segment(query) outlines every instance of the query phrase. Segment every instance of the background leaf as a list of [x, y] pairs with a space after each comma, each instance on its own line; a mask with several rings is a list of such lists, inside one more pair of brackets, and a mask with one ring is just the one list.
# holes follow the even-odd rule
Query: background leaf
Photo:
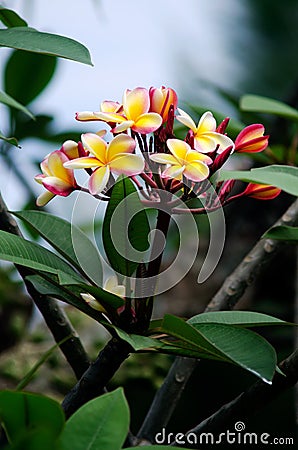
[[251, 169], [250, 171], [221, 171], [219, 177], [219, 181], [229, 180], [232, 179], [246, 181], [248, 182], [272, 185], [281, 189], [288, 193], [293, 195], [298, 196], [298, 168], [296, 167], [281, 165], [273, 165], [260, 168]]
[[11, 27], [23, 27], [27, 26], [27, 22], [23, 19], [14, 11], [10, 9], [0, 6], [0, 21], [6, 26], [10, 28]]
[[[102, 232], [104, 248], [108, 259], [113, 269], [117, 272], [130, 277], [136, 269], [140, 261], [132, 261], [131, 252], [127, 246], [128, 239], [133, 248], [139, 251], [143, 251], [147, 250], [149, 246], [148, 237], [150, 230], [149, 224], [146, 213], [141, 204], [135, 187], [130, 179], [121, 176], [113, 187], [111, 195], [104, 218]], [[117, 216], [117, 233], [111, 231], [111, 221], [116, 209], [121, 212]], [[122, 256], [116, 249], [112, 239], [112, 235], [116, 237], [115, 233], [122, 247], [122, 251], [127, 257]]]
[[59, 35], [42, 32], [37, 31], [31, 28], [25, 27], [15, 27], [7, 29], [0, 30], [0, 44], [1, 46], [13, 48], [26, 51], [34, 52], [68, 59], [90, 65], [92, 64], [89, 52], [87, 48], [75, 40]]
[[218, 323], [225, 324], [238, 325], [244, 327], [254, 327], [268, 325], [289, 325], [289, 323], [274, 317], [262, 313], [247, 311], [222, 311], [216, 312], [208, 312], [199, 314], [192, 317], [186, 322], [192, 325], [207, 323]]
[[[24, 105], [28, 105], [33, 100], [42, 92], [49, 83], [54, 75], [57, 64], [57, 58], [43, 54], [33, 53], [16, 50], [11, 55], [6, 64], [4, 75], [5, 91], [14, 98]], [[29, 82], [29, 80], [34, 80], [34, 82]]]
[[129, 422], [129, 409], [122, 389], [118, 388], [117, 390], [101, 396], [95, 399], [90, 401], [73, 414], [67, 422], [59, 441], [63, 450], [96, 450], [100, 449], [109, 450], [120, 450], [124, 442], [128, 432]]
[[298, 227], [280, 226], [276, 226], [267, 231], [262, 237], [262, 238], [279, 240], [283, 240], [291, 242], [296, 243], [298, 242]]
[[0, 416], [1, 422], [4, 426], [10, 442], [17, 442], [29, 432], [35, 429], [45, 428], [54, 437], [58, 436], [62, 430], [64, 423], [64, 414], [58, 402], [46, 397], [40, 395], [22, 392], [0, 391]]
[[34, 119], [34, 115], [25, 107], [24, 106], [9, 95], [6, 93], [2, 91], [0, 91], [0, 102], [14, 109], [16, 109], [23, 112], [27, 115], [32, 119]]
[[287, 118], [293, 120], [298, 121], [298, 111], [284, 103], [273, 99], [257, 95], [244, 95], [240, 100], [240, 109], [243, 111], [248, 111], [262, 113], [266, 113], [275, 115]]
[[79, 270], [83, 275], [86, 274], [89, 279], [99, 285], [102, 284], [102, 265], [100, 256], [97, 249], [86, 235], [76, 226], [65, 220], [46, 212], [33, 210], [29, 210], [11, 213], [30, 225], [67, 260]]

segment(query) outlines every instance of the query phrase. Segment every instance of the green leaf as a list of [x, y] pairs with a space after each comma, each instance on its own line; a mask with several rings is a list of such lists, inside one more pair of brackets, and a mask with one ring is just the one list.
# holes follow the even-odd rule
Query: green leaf
[[34, 119], [34, 116], [27, 108], [17, 101], [12, 97], [6, 93], [2, 91], [0, 91], [0, 102], [10, 107], [18, 110], [23, 112], [27, 115], [32, 119]]
[[[4, 73], [5, 89], [8, 94], [19, 101], [22, 105], [27, 105], [31, 102], [44, 90], [51, 80], [55, 72], [57, 64], [57, 58], [42, 54], [25, 52], [20, 50], [15, 50], [11, 55], [6, 64]], [[34, 82], [29, 82], [29, 80], [34, 80]]]
[[194, 326], [197, 324], [210, 323], [216, 323], [236, 325], [244, 327], [255, 327], [269, 325], [267, 326], [276, 325], [289, 325], [289, 323], [274, 317], [262, 313], [247, 311], [221, 311], [217, 312], [208, 312], [199, 314], [194, 316], [186, 322]]
[[283, 240], [291, 242], [296, 243], [298, 242], [298, 227], [281, 226], [277, 226], [268, 230], [262, 237], [262, 238], [278, 240]]
[[82, 280], [73, 269], [63, 260], [57, 255], [35, 243], [26, 240], [21, 237], [8, 233], [4, 231], [0, 231], [0, 259], [24, 266], [34, 270], [47, 272], [55, 274], [58, 274], [63, 271], [78, 280]]
[[251, 169], [250, 171], [221, 171], [218, 181], [223, 181], [232, 179], [245, 181], [255, 183], [272, 185], [281, 189], [288, 193], [293, 195], [298, 196], [298, 168], [290, 166], [282, 165], [273, 165], [260, 168]]
[[102, 265], [100, 256], [96, 248], [87, 236], [76, 226], [65, 220], [46, 212], [33, 210], [26, 210], [28, 211], [11, 212], [16, 216], [30, 225], [67, 260], [83, 274], [98, 285], [102, 284]]
[[149, 337], [133, 334], [129, 334], [119, 328], [115, 327], [114, 328], [118, 335], [122, 340], [124, 340], [130, 344], [135, 351], [138, 351], [148, 349], [157, 349], [163, 347], [163, 343], [162, 343], [156, 339], [153, 339]]
[[[220, 351], [199, 332], [192, 326], [182, 319], [168, 314], [164, 316], [163, 322], [161, 327], [161, 331], [170, 335], [190, 345], [193, 350], [195, 349], [201, 353], [205, 353], [209, 355], [208, 357], [212, 359], [214, 355], [216, 359], [220, 358], [224, 360], [227, 360], [226, 356]], [[173, 341], [173, 345], [177, 344], [177, 341]]]
[[6, 141], [8, 143], [17, 147], [19, 147], [18, 145], [18, 141], [13, 137], [9, 138], [4, 136], [4, 135], [0, 133], [0, 139]]
[[6, 26], [10, 28], [11, 27], [26, 27], [27, 25], [26, 21], [19, 16], [16, 12], [10, 9], [0, 6], [0, 21]]
[[200, 350], [203, 350], [218, 357], [235, 364], [254, 374], [266, 382], [271, 383], [275, 371], [276, 363], [276, 353], [272, 346], [264, 339], [259, 335], [250, 330], [228, 324], [211, 323], [194, 324], [190, 325], [177, 317], [166, 315], [164, 321], [162, 329], [165, 332], [189, 343]]
[[255, 95], [244, 95], [240, 100], [240, 109], [244, 111], [273, 114], [293, 120], [298, 121], [298, 111], [284, 103], [273, 99], [261, 96]]
[[26, 27], [14, 27], [0, 31], [0, 46], [2, 46], [27, 51], [55, 56], [80, 62], [85, 64], [92, 65], [89, 52], [87, 48], [75, 40], [62, 36], [54, 34], [42, 32]]
[[[148, 236], [150, 229], [146, 213], [141, 203], [136, 189], [130, 179], [125, 177], [121, 176], [113, 187], [111, 195], [106, 211], [104, 219], [102, 232], [104, 248], [108, 259], [113, 269], [117, 272], [130, 277], [134, 272], [143, 258], [137, 252], [144, 252], [149, 248]], [[115, 240], [117, 243], [117, 248], [121, 250], [118, 252], [114, 244]]]
[[4, 427], [7, 435], [10, 442], [17, 444], [19, 440], [26, 436], [27, 433], [35, 429], [47, 429], [52, 437], [58, 437], [62, 430], [64, 423], [64, 414], [58, 402], [46, 397], [40, 395], [22, 392], [0, 391], [0, 420]]
[[127, 436], [129, 424], [129, 409], [122, 388], [118, 388], [117, 390], [103, 395], [90, 401], [73, 414], [67, 422], [59, 441], [63, 450], [96, 450], [100, 449], [109, 450], [120, 450]]

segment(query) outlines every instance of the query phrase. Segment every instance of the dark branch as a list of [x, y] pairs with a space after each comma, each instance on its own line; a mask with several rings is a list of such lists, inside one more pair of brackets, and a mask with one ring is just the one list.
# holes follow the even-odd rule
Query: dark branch
[[67, 418], [73, 414], [80, 407], [90, 400], [102, 394], [106, 385], [123, 362], [128, 356], [132, 349], [127, 342], [112, 338], [100, 353], [95, 361], [90, 366], [78, 382], [66, 396], [62, 404], [65, 414]]
[[[172, 415], [188, 381], [198, 364], [198, 360], [186, 358], [177, 357], [168, 373], [162, 386], [157, 393], [141, 428], [138, 434], [139, 442], [145, 441], [153, 442], [154, 437], [159, 430], [167, 425], [169, 420]], [[226, 280], [222, 286], [207, 306], [206, 311], [215, 311], [232, 309], [248, 287], [277, 253], [281, 247], [285, 245], [283, 241], [279, 241], [266, 239], [261, 239], [246, 256], [236, 269]], [[273, 226], [286, 225], [291, 226], [295, 225], [298, 219], [298, 199], [289, 208], [286, 212]], [[174, 383], [178, 373], [183, 382], [179, 383]], [[170, 388], [171, 394], [174, 401], [168, 402]]]
[[[57, 344], [66, 337], [72, 336], [60, 346], [62, 352], [76, 375], [78, 380], [89, 366], [89, 359], [76, 332], [63, 311], [55, 300], [49, 297], [39, 294], [32, 284], [25, 278], [32, 273], [28, 268], [16, 264], [17, 270], [23, 279], [29, 294], [41, 313]], [[15, 220], [8, 212], [5, 204], [0, 194], [0, 229], [9, 233], [22, 236], [21, 232]]]
[[[259, 380], [252, 385], [248, 390], [242, 393], [236, 398], [223, 406], [215, 413], [195, 427], [187, 432], [186, 435], [192, 433], [199, 437], [201, 433], [218, 433], [231, 428], [238, 420], [243, 421], [266, 406], [280, 394], [297, 383], [298, 379], [298, 349], [279, 365], [285, 376], [276, 373], [274, 377], [271, 385], [263, 382]], [[173, 442], [171, 445], [180, 446]]]

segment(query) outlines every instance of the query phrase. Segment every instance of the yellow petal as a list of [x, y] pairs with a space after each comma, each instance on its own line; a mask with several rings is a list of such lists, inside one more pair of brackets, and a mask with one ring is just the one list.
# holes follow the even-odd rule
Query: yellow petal
[[205, 136], [208, 138], [213, 139], [216, 145], [219, 145], [218, 153], [222, 153], [225, 149], [231, 146], [234, 148], [234, 143], [228, 136], [215, 132], [208, 132], [210, 133], [205, 133], [204, 137]]
[[199, 162], [203, 162], [208, 165], [213, 163], [213, 159], [204, 154], [194, 150], [191, 150], [187, 153], [186, 158], [186, 159], [188, 163]]
[[149, 95], [148, 89], [143, 88], [139, 87], [130, 91], [128, 90], [125, 91], [123, 99], [123, 106], [125, 114], [127, 119], [135, 121], [139, 116], [148, 112], [150, 104]]
[[107, 166], [97, 168], [90, 177], [89, 182], [89, 190], [92, 195], [94, 195], [98, 194], [103, 191], [107, 184], [109, 179], [110, 171], [109, 167]]
[[79, 169], [92, 168], [99, 167], [103, 165], [97, 158], [93, 157], [80, 157], [82, 158], [77, 158], [72, 160], [65, 163], [64, 162], [64, 167], [74, 169]]
[[88, 149], [90, 153], [98, 159], [102, 164], [106, 164], [106, 155], [107, 145], [105, 141], [96, 134], [94, 133], [86, 133], [81, 136], [81, 139], [84, 147]]
[[215, 131], [216, 127], [216, 121], [211, 112], [207, 111], [201, 117], [198, 124], [197, 130], [197, 134], [198, 134]]
[[113, 138], [113, 139], [108, 146], [107, 153], [107, 160], [110, 161], [120, 153], [132, 153], [135, 149], [136, 145], [135, 140], [126, 134], [120, 134]]
[[127, 154], [123, 153], [124, 154], [120, 154], [111, 161], [109, 165], [111, 170], [112, 171], [117, 174], [124, 174], [128, 176], [136, 175], [140, 173], [144, 170], [144, 161], [142, 157], [138, 155], [131, 154]]
[[197, 130], [197, 129], [196, 125], [192, 118], [185, 112], [182, 110], [178, 108], [178, 113], [180, 114], [176, 116], [176, 119], [187, 127], [191, 129], [195, 134]]
[[159, 114], [155, 113], [147, 113], [140, 116], [139, 116], [132, 127], [133, 130], [142, 134], [147, 134], [155, 131], [161, 126], [162, 122], [162, 118]]
[[150, 159], [155, 162], [162, 164], [169, 164], [173, 165], [174, 163], [176, 166], [177, 162], [177, 159], [172, 156], [173, 155], [161, 153], [156, 153], [158, 154], [154, 154], [150, 155]]
[[125, 120], [125, 121], [114, 127], [112, 130], [113, 133], [123, 133], [121, 132], [125, 131], [130, 128], [134, 125], [134, 121], [130, 120]]
[[186, 157], [187, 153], [191, 150], [191, 147], [184, 141], [177, 139], [168, 139], [167, 141], [167, 145], [172, 154], [182, 166], [184, 164]]
[[65, 169], [63, 165], [68, 159], [66, 155], [62, 152], [58, 150], [53, 152], [48, 156], [47, 161], [47, 170], [49, 174], [59, 178], [64, 179], [65, 177], [68, 178], [67, 174], [67, 170]]
[[36, 205], [41, 207], [46, 205], [51, 199], [55, 197], [55, 196], [56, 195], [49, 191], [46, 191], [39, 195], [36, 201]]
[[109, 113], [101, 112], [96, 112], [95, 111], [94, 116], [96, 119], [97, 120], [101, 120], [106, 122], [119, 123], [120, 123], [126, 120], [126, 118], [122, 115], [118, 113], [114, 113], [110, 112]]
[[185, 167], [184, 174], [185, 177], [193, 181], [198, 182], [203, 180], [207, 178], [209, 174], [209, 169], [206, 164], [205, 164], [201, 162], [195, 162], [191, 164], [189, 164]]
[[180, 180], [182, 179], [182, 175], [185, 169], [185, 166], [175, 165], [173, 165], [164, 170], [163, 174], [162, 172], [162, 177], [167, 178], [169, 178], [167, 177]]

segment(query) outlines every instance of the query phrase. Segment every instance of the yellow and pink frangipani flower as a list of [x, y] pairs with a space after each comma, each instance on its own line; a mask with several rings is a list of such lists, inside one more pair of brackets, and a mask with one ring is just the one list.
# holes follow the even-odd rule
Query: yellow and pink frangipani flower
[[225, 149], [231, 146], [234, 148], [234, 144], [232, 140], [227, 136], [223, 134], [216, 132], [216, 121], [214, 117], [211, 112], [207, 111], [201, 117], [197, 126], [191, 117], [187, 113], [180, 109], [178, 109], [178, 114], [175, 118], [191, 130], [192, 130], [194, 138], [194, 146], [197, 151], [204, 153], [209, 153], [217, 150], [218, 153], [222, 153]]
[[260, 152], [264, 150], [268, 145], [268, 141], [269, 137], [268, 135], [264, 136], [265, 130], [263, 124], [253, 124], [244, 128], [238, 135], [235, 141], [235, 151], [241, 153], [251, 153]]
[[199, 182], [207, 178], [209, 174], [209, 170], [208, 165], [213, 162], [211, 158], [206, 155], [194, 150], [184, 141], [177, 139], [167, 139], [167, 145], [171, 153], [172, 154], [158, 153], [150, 155], [151, 160], [158, 163], [167, 165], [167, 168], [162, 173], [162, 177], [182, 180], [183, 176], [188, 179], [195, 182]]
[[36, 202], [38, 206], [44, 206], [56, 195], [62, 196], [66, 197], [77, 188], [77, 185], [74, 177], [73, 170], [64, 167], [65, 163], [71, 161], [62, 150], [58, 150], [51, 153], [42, 161], [41, 166], [42, 173], [35, 176], [36, 181], [44, 186], [47, 190], [38, 197]]
[[112, 129], [112, 133], [119, 133], [127, 130], [130, 128], [134, 131], [143, 134], [147, 134], [155, 131], [162, 125], [162, 117], [155, 112], [149, 112], [150, 104], [150, 99], [148, 90], [142, 87], [138, 87], [132, 90], [127, 90], [124, 92], [122, 105], [110, 101], [101, 103], [101, 111], [92, 113], [88, 112], [77, 113], [77, 120], [100, 120], [110, 124], [116, 124]]
[[114, 114], [115, 112], [116, 116], [114, 117], [118, 117], [118, 113], [119, 114], [123, 113], [123, 109], [122, 105], [118, 102], [112, 101], [103, 101], [100, 106], [100, 112], [96, 113], [96, 112], [89, 111], [77, 112], [75, 116], [76, 120], [81, 121], [96, 121], [100, 120], [97, 116], [97, 114], [101, 113]]
[[271, 185], [261, 184], [249, 183], [246, 188], [242, 195], [244, 195], [260, 200], [268, 200], [273, 199], [276, 197], [281, 193], [281, 189], [278, 188]]
[[150, 112], [155, 112], [159, 114], [162, 118], [164, 124], [167, 120], [170, 106], [173, 105], [175, 111], [178, 103], [178, 98], [176, 92], [171, 88], [166, 88], [163, 86], [160, 88], [151, 87], [149, 90], [150, 102]]
[[130, 176], [136, 175], [143, 171], [144, 167], [144, 162], [143, 157], [133, 154], [136, 145], [134, 139], [125, 134], [119, 134], [108, 144], [100, 137], [94, 133], [87, 133], [82, 135], [82, 143], [85, 149], [90, 152], [90, 156], [87, 156], [67, 161], [64, 166], [68, 169], [85, 169], [90, 168], [94, 170], [89, 179], [89, 190], [92, 195], [98, 194], [104, 190], [109, 180], [111, 173], [118, 175], [123, 174]]

